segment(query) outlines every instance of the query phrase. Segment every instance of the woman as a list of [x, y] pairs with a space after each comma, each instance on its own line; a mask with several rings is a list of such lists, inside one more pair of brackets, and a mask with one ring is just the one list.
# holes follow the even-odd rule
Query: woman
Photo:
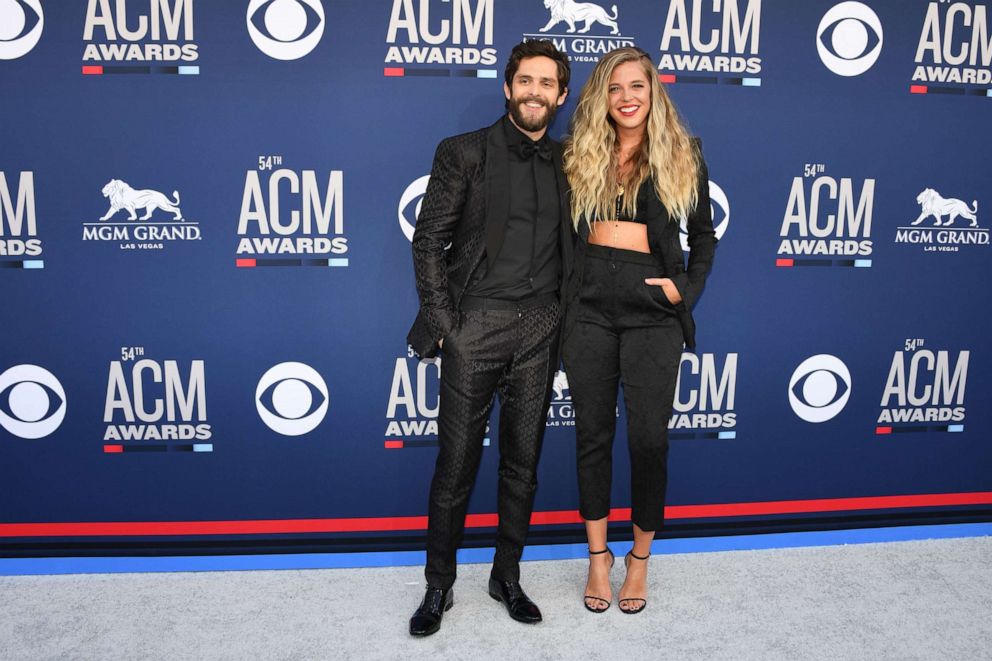
[[[578, 235], [574, 268], [569, 283], [563, 354], [576, 416], [580, 508], [588, 538], [590, 564], [584, 602], [587, 609], [599, 613], [609, 608], [612, 598], [609, 573], [615, 559], [606, 544], [618, 386], [623, 384], [631, 468], [633, 547], [624, 560], [628, 571], [617, 602], [622, 612], [634, 614], [647, 605], [647, 561], [655, 532], [662, 526], [667, 478], [668, 427], [683, 344], [694, 347], [694, 326], [690, 312], [712, 263], [716, 241], [712, 225], [707, 173], [698, 141], [689, 136], [644, 50], [622, 47], [602, 57], [583, 89], [572, 122], [572, 135], [565, 148], [565, 170], [571, 187], [573, 222]], [[679, 221], [686, 223], [690, 252], [686, 269], [679, 239]]]

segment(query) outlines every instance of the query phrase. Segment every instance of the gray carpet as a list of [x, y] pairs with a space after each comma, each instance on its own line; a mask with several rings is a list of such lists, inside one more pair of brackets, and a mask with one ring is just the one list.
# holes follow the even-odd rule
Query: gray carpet
[[[455, 607], [446, 615], [441, 632], [427, 639], [411, 639], [406, 632], [407, 620], [422, 596], [421, 568], [0, 577], [0, 657], [4, 659], [585, 659], [785, 659], [992, 659], [992, 537], [827, 547], [654, 556], [651, 561], [652, 590], [647, 611], [635, 616], [621, 614], [615, 604], [603, 615], [588, 614], [580, 604], [586, 564], [580, 560], [524, 563], [522, 584], [545, 613], [545, 623], [531, 627], [513, 622], [485, 591], [488, 565], [463, 565], [455, 591]], [[612, 574], [615, 591], [623, 580], [620, 559]]]

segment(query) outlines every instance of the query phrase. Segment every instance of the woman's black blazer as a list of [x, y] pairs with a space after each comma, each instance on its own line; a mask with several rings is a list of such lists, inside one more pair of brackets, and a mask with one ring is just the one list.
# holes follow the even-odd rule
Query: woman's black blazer
[[[683, 331], [685, 344], [690, 349], [695, 349], [695, 323], [691, 312], [702, 291], [713, 262], [717, 241], [713, 227], [707, 167], [701, 156], [701, 142], [697, 137], [694, 141], [700, 155], [700, 165], [697, 183], [697, 204], [687, 219], [686, 227], [688, 236], [689, 258], [685, 263], [679, 237], [679, 222], [671, 217], [665, 206], [658, 198], [651, 179], [645, 181], [638, 192], [638, 216], [646, 218], [649, 248], [658, 261], [661, 277], [671, 278], [683, 299], [675, 308]], [[582, 285], [589, 228], [584, 219], [579, 220], [574, 255], [574, 265], [567, 291], [565, 308], [567, 312], [564, 331], [565, 338], [574, 326], [577, 308], [575, 299]]]

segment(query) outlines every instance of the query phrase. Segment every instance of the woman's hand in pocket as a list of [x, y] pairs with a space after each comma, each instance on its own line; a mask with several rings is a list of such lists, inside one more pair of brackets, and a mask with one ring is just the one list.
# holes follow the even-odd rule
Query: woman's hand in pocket
[[673, 281], [669, 278], [646, 278], [645, 283], [649, 285], [662, 287], [661, 288], [669, 302], [673, 305], [677, 305], [682, 302], [682, 298], [678, 290]]

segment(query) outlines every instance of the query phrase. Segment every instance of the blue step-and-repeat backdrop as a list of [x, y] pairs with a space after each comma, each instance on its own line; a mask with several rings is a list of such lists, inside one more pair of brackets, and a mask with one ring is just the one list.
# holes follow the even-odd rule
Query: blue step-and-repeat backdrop
[[[417, 308], [409, 245], [436, 145], [443, 137], [489, 125], [503, 112], [502, 72], [512, 46], [523, 39], [551, 38], [573, 62], [572, 93], [552, 128], [564, 136], [579, 91], [600, 56], [614, 47], [635, 44], [649, 52], [693, 133], [703, 138], [720, 248], [697, 312], [698, 352], [684, 354], [673, 418], [668, 535], [992, 518], [992, 361], [990, 357], [990, 118], [992, 114], [992, 12], [988, 3], [927, 0], [609, 0], [591, 3], [555, 0], [0, 0], [0, 485], [0, 552], [7, 554], [178, 552], [191, 548], [416, 548], [424, 533], [428, 486], [435, 459], [439, 361], [418, 361], [404, 340]], [[573, 415], [566, 373], [558, 373], [548, 418], [533, 536], [536, 543], [578, 538]], [[495, 521], [496, 416], [472, 503], [467, 544], [486, 544]], [[615, 520], [626, 528], [629, 475], [621, 418], [614, 490]]]

